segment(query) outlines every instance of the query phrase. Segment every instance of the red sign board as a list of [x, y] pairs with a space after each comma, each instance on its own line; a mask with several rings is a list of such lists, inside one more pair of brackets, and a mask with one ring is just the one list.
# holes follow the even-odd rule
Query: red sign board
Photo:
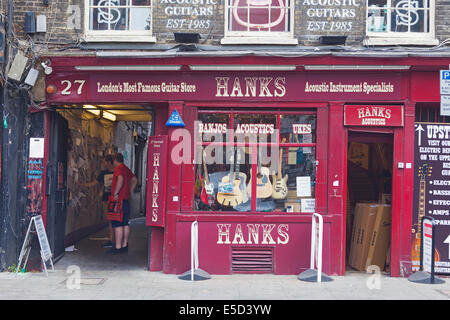
[[153, 136], [149, 138], [148, 148], [147, 183], [147, 193], [146, 226], [157, 226], [162, 227], [164, 224], [166, 198], [166, 182], [167, 160], [167, 156], [168, 136]]
[[365, 126], [388, 127], [403, 127], [403, 106], [375, 105], [346, 105], [344, 108], [344, 125], [351, 126]]
[[57, 92], [47, 96], [49, 104], [64, 103], [95, 103], [146, 102], [154, 100], [211, 101], [241, 101], [245, 100], [254, 101], [320, 101], [349, 100], [353, 99], [377, 101], [395, 100], [402, 99], [401, 77], [397, 74], [390, 75], [388, 81], [384, 75], [370, 74], [363, 75], [352, 73], [339, 73], [339, 82], [335, 82], [336, 74], [310, 73], [280, 73], [258, 72], [225, 73], [221, 72], [201, 73], [155, 72], [149, 73], [133, 72], [70, 72], [54, 73], [46, 78], [46, 84], [55, 86]]

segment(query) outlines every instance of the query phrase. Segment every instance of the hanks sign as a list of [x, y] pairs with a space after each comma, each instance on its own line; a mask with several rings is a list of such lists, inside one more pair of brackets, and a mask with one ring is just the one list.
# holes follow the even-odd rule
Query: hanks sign
[[351, 126], [376, 126], [399, 127], [403, 127], [403, 106], [370, 105], [346, 105], [344, 108], [344, 125]]

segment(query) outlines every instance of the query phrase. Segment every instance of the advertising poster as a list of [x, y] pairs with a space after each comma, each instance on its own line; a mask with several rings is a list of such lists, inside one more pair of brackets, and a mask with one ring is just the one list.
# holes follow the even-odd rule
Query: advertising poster
[[420, 260], [420, 239], [421, 229], [420, 222], [423, 216], [428, 216], [435, 219], [435, 273], [440, 274], [450, 274], [450, 259], [449, 255], [450, 247], [450, 124], [440, 123], [415, 123], [415, 150], [413, 212], [412, 229], [412, 255], [413, 271], [418, 271]]

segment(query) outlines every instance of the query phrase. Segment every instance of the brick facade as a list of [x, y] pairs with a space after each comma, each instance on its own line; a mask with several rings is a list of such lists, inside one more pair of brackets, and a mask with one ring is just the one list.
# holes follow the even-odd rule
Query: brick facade
[[[295, 0], [294, 36], [302, 46], [317, 46], [319, 37], [323, 35], [347, 35], [347, 45], [362, 45], [362, 41], [365, 37], [365, 28], [366, 0]], [[158, 44], [167, 44], [174, 43], [173, 32], [196, 32], [201, 34], [201, 44], [218, 45], [224, 36], [225, 8], [224, 0], [153, 0], [153, 34], [156, 38]], [[67, 45], [76, 43], [78, 39], [83, 39], [84, 0], [50, 1], [48, 6], [44, 6], [41, 0], [29, 1], [19, 0], [14, 2], [14, 9], [15, 33], [20, 40], [29, 38], [23, 33], [25, 16], [26, 11], [34, 11], [36, 16], [42, 14], [47, 16], [47, 34], [35, 34], [30, 37], [37, 43], [47, 45]], [[435, 28], [436, 32], [436, 38], [440, 41], [447, 39], [450, 35], [449, 21], [447, 17], [450, 12], [450, 0], [436, 0]], [[69, 29], [67, 25], [75, 27]]]

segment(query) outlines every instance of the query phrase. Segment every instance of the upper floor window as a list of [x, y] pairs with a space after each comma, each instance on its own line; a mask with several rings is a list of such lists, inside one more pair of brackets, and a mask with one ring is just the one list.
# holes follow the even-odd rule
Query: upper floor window
[[86, 0], [87, 4], [85, 10], [85, 30], [87, 40], [98, 41], [145, 41], [154, 42], [155, 40], [152, 36], [152, 0]]
[[438, 43], [434, 38], [434, 0], [368, 0], [367, 10], [366, 31], [369, 38], [366, 44], [426, 44], [433, 45]]
[[222, 41], [222, 44], [233, 44], [237, 43], [254, 44], [297, 44], [298, 40], [293, 38], [294, 16], [294, 0], [226, 0], [225, 31], [225, 37]]

